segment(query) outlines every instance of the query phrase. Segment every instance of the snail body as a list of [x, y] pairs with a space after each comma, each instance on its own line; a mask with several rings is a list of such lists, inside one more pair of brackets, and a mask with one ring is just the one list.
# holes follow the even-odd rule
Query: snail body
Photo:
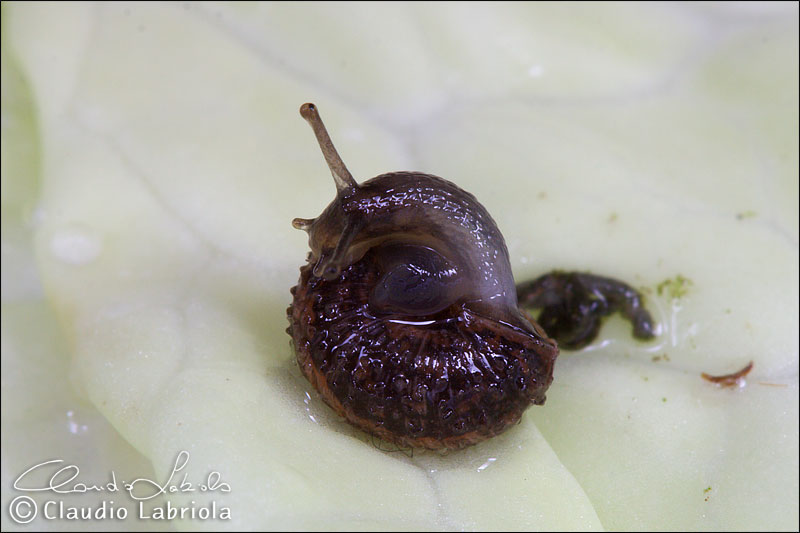
[[336, 197], [317, 219], [294, 219], [293, 225], [308, 232], [311, 252], [293, 294], [293, 305], [288, 309], [289, 329], [301, 370], [328, 405], [354, 425], [395, 444], [432, 449], [465, 447], [495, 435], [515, 424], [530, 405], [544, 403], [558, 352], [557, 344], [517, 306], [517, 293], [504, 240], [492, 217], [475, 197], [443, 178], [416, 172], [385, 173], [358, 185], [335, 151], [313, 104], [303, 104], [301, 114], [313, 128], [338, 188]]

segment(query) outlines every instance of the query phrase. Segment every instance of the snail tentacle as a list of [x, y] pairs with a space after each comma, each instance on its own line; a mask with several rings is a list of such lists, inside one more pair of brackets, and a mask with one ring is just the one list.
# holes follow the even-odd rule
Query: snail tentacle
[[299, 229], [307, 231], [314, 222], [314, 219], [306, 219], [298, 217], [293, 219], [292, 224], [295, 229]]
[[352, 188], [357, 187], [357, 183], [349, 171], [339, 155], [333, 144], [315, 105], [311, 103], [306, 103], [301, 106], [300, 111], [301, 116], [310, 124], [320, 146], [322, 152], [329, 167], [335, 182], [338, 194], [342, 194]]

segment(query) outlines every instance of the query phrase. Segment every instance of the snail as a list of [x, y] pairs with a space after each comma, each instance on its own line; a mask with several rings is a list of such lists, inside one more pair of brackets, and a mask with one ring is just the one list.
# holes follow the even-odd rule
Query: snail
[[[474, 196], [442, 178], [418, 172], [390, 172], [357, 184], [335, 149], [314, 104], [306, 103], [300, 109], [301, 116], [311, 125], [336, 185], [336, 197], [317, 219], [294, 218], [292, 225], [307, 232], [311, 250], [297, 285], [291, 289], [293, 301], [287, 312], [290, 333], [300, 370], [329, 406], [354, 426], [397, 445], [433, 449], [463, 448], [498, 434], [518, 422], [529, 405], [543, 405], [559, 351], [558, 344], [574, 349], [585, 345], [596, 336], [602, 316], [620, 310], [634, 325], [634, 336], [652, 338], [654, 325], [636, 290], [619, 281], [589, 274], [555, 272], [519, 286], [515, 285], [505, 242], [494, 220]], [[542, 308], [541, 317], [547, 328], [542, 328], [517, 302], [528, 308]]]

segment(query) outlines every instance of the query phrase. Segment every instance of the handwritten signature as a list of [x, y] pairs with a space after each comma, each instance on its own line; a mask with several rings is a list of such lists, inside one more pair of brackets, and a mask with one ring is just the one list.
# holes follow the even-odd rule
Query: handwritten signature
[[[230, 485], [222, 481], [219, 472], [215, 471], [210, 472], [203, 483], [196, 484], [189, 481], [187, 472], [183, 472], [182, 478], [178, 479], [189, 461], [189, 452], [184, 450], [178, 454], [168, 479], [162, 483], [146, 478], [138, 478], [130, 482], [118, 483], [115, 472], [111, 470], [111, 480], [104, 484], [88, 484], [76, 480], [80, 473], [80, 467], [72, 464], [61, 466], [65, 461], [61, 459], [50, 460], [34, 465], [18, 476], [13, 485], [14, 489], [25, 492], [52, 492], [58, 494], [97, 492], [113, 492], [126, 491], [131, 499], [141, 501], [148, 500], [163, 494], [182, 492], [230, 492]], [[52, 470], [58, 469], [52, 474], [45, 486], [22, 486], [22, 480], [34, 472]]]

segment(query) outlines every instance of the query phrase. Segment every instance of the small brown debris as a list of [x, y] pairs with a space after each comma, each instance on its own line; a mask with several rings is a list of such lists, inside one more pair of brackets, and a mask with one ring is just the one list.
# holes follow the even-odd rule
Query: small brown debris
[[716, 384], [721, 387], [729, 387], [740, 386], [744, 378], [753, 368], [753, 363], [751, 360], [744, 368], [734, 373], [718, 376], [713, 376], [706, 373], [701, 374], [702, 378], [708, 381]]

